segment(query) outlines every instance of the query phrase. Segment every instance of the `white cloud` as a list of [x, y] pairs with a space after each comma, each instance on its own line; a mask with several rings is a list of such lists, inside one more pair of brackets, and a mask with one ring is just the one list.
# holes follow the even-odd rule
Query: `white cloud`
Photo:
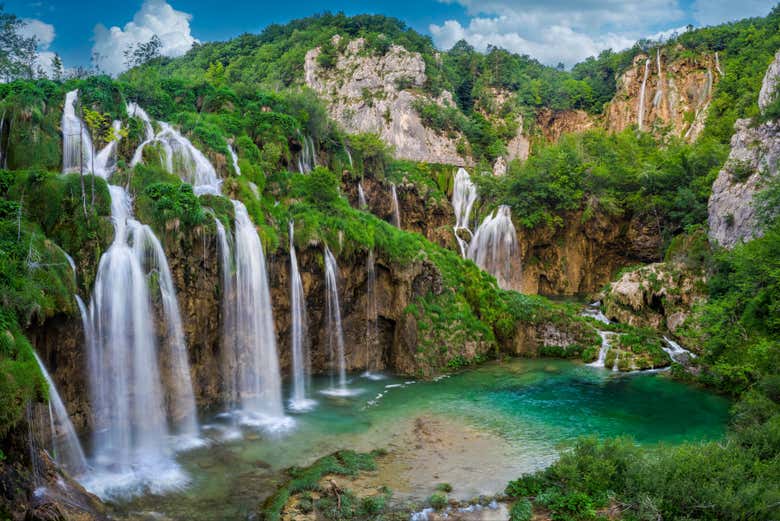
[[429, 29], [437, 45], [442, 48], [448, 48], [461, 38], [480, 50], [485, 50], [489, 44], [534, 57], [547, 64], [562, 62], [568, 66], [608, 48], [621, 49], [632, 45], [636, 40], [653, 32], [652, 28], [659, 26], [679, 25], [684, 15], [676, 0], [490, 0], [486, 1], [468, 0], [454, 0], [465, 7], [471, 18], [465, 27], [457, 21], [449, 20], [440, 25], [431, 25]]
[[99, 65], [104, 72], [115, 75], [126, 69], [124, 51], [132, 46], [148, 42], [154, 35], [158, 36], [162, 44], [161, 53], [166, 56], [180, 56], [187, 52], [197, 40], [191, 35], [190, 24], [191, 15], [174, 9], [164, 0], [146, 0], [131, 22], [126, 23], [123, 29], [115, 26], [109, 29], [99, 23], [94, 30], [94, 43], [92, 51], [100, 56]]
[[37, 40], [38, 48], [43, 50], [48, 49], [54, 39], [56, 34], [54, 26], [37, 19], [23, 19], [22, 21], [24, 25], [19, 29], [19, 34], [25, 37], [35, 37]]
[[725, 22], [751, 17], [767, 15], [776, 2], [776, 0], [696, 0], [693, 5], [693, 15], [698, 24], [705, 25], [713, 25]]

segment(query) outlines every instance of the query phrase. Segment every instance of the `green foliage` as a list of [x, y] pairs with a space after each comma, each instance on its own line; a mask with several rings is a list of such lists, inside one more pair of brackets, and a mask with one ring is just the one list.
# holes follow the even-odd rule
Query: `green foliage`
[[510, 511], [510, 521], [531, 521], [533, 514], [533, 510], [532, 505], [530, 501], [526, 499], [520, 499], [513, 504]]
[[177, 221], [184, 226], [191, 227], [202, 223], [205, 219], [205, 215], [198, 200], [192, 189], [191, 185], [183, 183], [154, 183], [149, 185], [144, 189], [143, 196], [138, 202], [139, 206], [148, 204], [149, 206], [146, 210], [138, 212], [149, 216], [151, 221], [162, 227], [170, 221]]
[[440, 510], [447, 506], [448, 502], [446, 494], [437, 492], [431, 495], [428, 499], [428, 503], [435, 509]]
[[441, 483], [436, 486], [436, 490], [444, 493], [448, 493], [452, 492], [453, 488], [449, 483]]

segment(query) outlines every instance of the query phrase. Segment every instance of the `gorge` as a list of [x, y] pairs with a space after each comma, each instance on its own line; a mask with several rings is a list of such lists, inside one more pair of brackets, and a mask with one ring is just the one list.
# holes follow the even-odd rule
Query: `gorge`
[[778, 449], [778, 215], [777, 138], [780, 11], [770, 16], [684, 32], [667, 41], [646, 42], [560, 70], [496, 47], [480, 54], [463, 41], [445, 52], [397, 19], [323, 14], [227, 42], [201, 43], [179, 58], [156, 57], [117, 76], [20, 79], [0, 84], [0, 154], [7, 165], [0, 173], [0, 519], [189, 519], [346, 520], [533, 519], [767, 519], [774, 515]]

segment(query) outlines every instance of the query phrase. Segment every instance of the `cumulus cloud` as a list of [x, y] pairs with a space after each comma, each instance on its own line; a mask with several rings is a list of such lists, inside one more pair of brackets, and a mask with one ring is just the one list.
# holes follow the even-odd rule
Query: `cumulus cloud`
[[657, 32], [660, 28], [680, 25], [686, 14], [675, 0], [547, 0], [543, 1], [523, 0], [454, 0], [465, 8], [471, 18], [465, 26], [454, 20], [449, 20], [440, 25], [431, 25], [429, 29], [437, 45], [442, 48], [448, 48], [460, 39], [464, 39], [482, 51], [489, 45], [499, 46], [518, 53], [528, 54], [547, 64], [562, 62], [568, 66], [608, 48], [621, 49], [630, 46], [638, 39]]
[[192, 36], [190, 28], [191, 15], [174, 9], [164, 0], [146, 0], [130, 22], [122, 28], [115, 26], [108, 28], [99, 23], [94, 30], [93, 55], [99, 56], [99, 65], [104, 72], [115, 75], [126, 69], [124, 51], [141, 43], [146, 43], [156, 35], [162, 43], [161, 53], [166, 56], [180, 56], [187, 52], [197, 40]]
[[34, 66], [36, 70], [35, 72], [41, 71], [50, 77], [53, 71], [51, 62], [56, 54], [49, 49], [55, 38], [56, 34], [54, 26], [37, 19], [23, 19], [23, 25], [20, 27], [19, 34], [25, 37], [35, 37], [37, 42], [37, 52]]

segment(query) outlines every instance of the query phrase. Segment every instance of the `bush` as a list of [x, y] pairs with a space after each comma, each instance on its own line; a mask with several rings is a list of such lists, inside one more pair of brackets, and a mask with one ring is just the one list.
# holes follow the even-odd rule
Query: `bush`
[[442, 493], [435, 493], [429, 497], [428, 502], [431, 506], [437, 510], [441, 510], [447, 506], [448, 502], [446, 495]]
[[533, 510], [532, 505], [530, 501], [526, 499], [520, 499], [513, 504], [510, 511], [510, 521], [531, 521], [533, 514]]

